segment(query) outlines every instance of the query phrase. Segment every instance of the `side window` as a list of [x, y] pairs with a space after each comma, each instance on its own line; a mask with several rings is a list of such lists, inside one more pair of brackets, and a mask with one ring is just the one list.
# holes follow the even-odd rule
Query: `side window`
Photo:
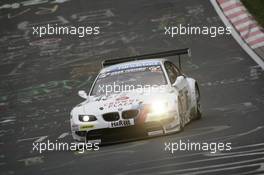
[[178, 75], [179, 74], [177, 68], [175, 68], [173, 64], [169, 62], [165, 62], [164, 65], [168, 75], [170, 82], [173, 83], [175, 82]]
[[172, 66], [175, 71], [176, 73], [177, 71], [177, 76], [180, 76], [181, 74], [178, 68], [172, 63], [171, 64]]

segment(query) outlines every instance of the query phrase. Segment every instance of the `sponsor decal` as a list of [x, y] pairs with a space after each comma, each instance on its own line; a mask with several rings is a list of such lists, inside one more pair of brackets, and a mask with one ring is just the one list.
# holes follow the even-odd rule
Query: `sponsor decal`
[[163, 134], [163, 130], [159, 130], [155, 131], [152, 131], [148, 132], [148, 136], [153, 136], [162, 135]]
[[136, 102], [140, 100], [136, 99], [128, 99], [120, 100], [120, 99], [112, 102], [106, 103], [105, 102], [104, 107], [109, 108], [114, 108], [126, 106], [131, 105]]
[[126, 100], [130, 98], [126, 96], [123, 96], [115, 99], [118, 101], [121, 100]]
[[92, 143], [93, 144], [99, 143], [100, 144], [101, 143], [101, 139], [97, 139], [95, 140], [88, 140], [88, 143]]
[[111, 121], [111, 126], [109, 126], [113, 128], [120, 127], [124, 127], [133, 125], [133, 123], [129, 120], [118, 120], [120, 121], [112, 122]]
[[132, 64], [120, 65], [115, 66], [111, 69], [108, 71], [115, 71], [134, 68], [138, 68], [152, 66], [156, 66], [160, 65], [160, 62], [158, 61], [151, 61], [153, 62], [148, 62], [136, 63]]
[[84, 131], [94, 127], [94, 125], [84, 125], [80, 126], [80, 131]]

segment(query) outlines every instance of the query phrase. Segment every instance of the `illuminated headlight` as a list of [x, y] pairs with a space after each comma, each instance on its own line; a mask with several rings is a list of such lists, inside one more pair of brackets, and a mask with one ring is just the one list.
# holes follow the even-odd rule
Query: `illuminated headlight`
[[89, 122], [97, 120], [95, 116], [91, 115], [79, 115], [79, 120], [83, 122]]
[[165, 113], [168, 112], [168, 103], [167, 103], [163, 101], [155, 101], [151, 103], [151, 110], [150, 112], [155, 115], [160, 115]]

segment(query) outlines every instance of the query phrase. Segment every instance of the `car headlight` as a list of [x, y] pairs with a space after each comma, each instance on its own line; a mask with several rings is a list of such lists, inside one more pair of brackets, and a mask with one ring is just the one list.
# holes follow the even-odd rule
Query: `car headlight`
[[168, 110], [168, 103], [163, 101], [153, 101], [151, 104], [151, 111], [150, 111], [152, 114], [159, 115], [166, 113]]
[[91, 115], [79, 115], [79, 120], [83, 122], [87, 122], [96, 121], [97, 120], [95, 116]]

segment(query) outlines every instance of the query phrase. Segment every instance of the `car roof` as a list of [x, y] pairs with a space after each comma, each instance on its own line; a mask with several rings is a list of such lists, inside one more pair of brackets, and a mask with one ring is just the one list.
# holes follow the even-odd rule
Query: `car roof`
[[99, 72], [107, 72], [116, 70], [120, 69], [124, 69], [129, 68], [134, 66], [138, 66], [141, 67], [139, 66], [153, 65], [151, 64], [156, 65], [161, 65], [162, 63], [163, 62], [167, 60], [168, 59], [162, 58], [158, 58], [160, 59], [154, 59], [138, 60], [132, 61], [116, 64], [106, 67], [100, 70], [102, 71]]

